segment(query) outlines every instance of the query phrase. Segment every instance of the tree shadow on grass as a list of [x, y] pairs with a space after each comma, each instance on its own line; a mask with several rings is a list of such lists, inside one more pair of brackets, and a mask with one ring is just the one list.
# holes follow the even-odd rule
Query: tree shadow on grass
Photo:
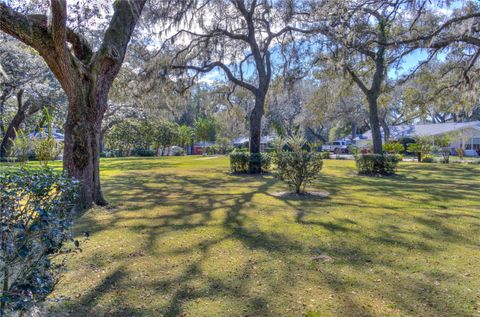
[[[439, 177], [434, 169], [421, 170], [417, 176], [405, 175], [396, 178], [380, 179], [322, 176], [313, 186], [329, 191], [331, 195], [327, 200], [299, 201], [274, 197], [270, 193], [281, 185], [270, 176], [243, 177], [220, 174], [209, 177], [178, 175], [166, 172], [136, 173], [134, 177], [118, 176], [108, 178], [107, 197], [119, 206], [102, 222], [87, 217], [76, 227], [79, 232], [88, 230], [93, 235], [118, 227], [146, 236], [145, 252], [159, 261], [176, 256], [190, 256], [189, 261], [181, 266], [177, 274], [148, 281], [132, 279], [123, 266], [109, 274], [99, 285], [71, 302], [69, 306], [72, 312], [85, 312], [85, 316], [114, 316], [123, 312], [125, 316], [181, 316], [187, 306], [201, 300], [217, 301], [226, 298], [233, 305], [238, 305], [242, 315], [275, 316], [280, 312], [271, 309], [276, 297], [288, 299], [285, 295], [305, 283], [325, 286], [338, 298], [336, 302], [340, 316], [373, 315], [374, 311], [352, 293], [352, 289], [366, 291], [393, 304], [400, 314], [455, 315], [464, 313], [456, 306], [447, 306], [448, 295], [440, 293], [436, 285], [409, 275], [405, 263], [378, 253], [379, 249], [394, 252], [420, 252], [426, 257], [442, 251], [441, 241], [452, 244], [478, 246], [476, 239], [461, 234], [446, 224], [453, 215], [446, 211], [438, 212], [438, 220], [432, 215], [405, 214], [405, 218], [421, 227], [413, 230], [396, 223], [394, 217], [365, 228], [357, 218], [337, 217], [325, 218], [329, 214], [324, 210], [332, 206], [365, 209], [366, 215], [371, 204], [358, 198], [346, 200], [352, 188], [367, 193], [378, 191], [386, 195], [407, 199], [414, 194], [417, 203], [434, 199], [438, 195], [447, 195], [446, 204], [451, 200], [471, 199], [471, 194], [463, 190], [464, 186], [478, 187], [478, 183], [461, 173]], [[212, 265], [211, 253], [227, 241], [239, 242], [247, 251], [243, 256], [255, 258], [232, 273], [235, 281], [205, 273], [205, 264]], [[111, 285], [121, 285], [127, 293], [129, 287], [154, 289], [168, 299], [155, 309], [133, 307], [121, 299], [121, 295], [106, 307], [97, 306], [97, 300], [112, 292]], [[291, 219], [286, 218], [284, 227], [272, 230], [256, 224], [258, 201], [254, 198], [260, 194], [280, 203], [291, 212]], [[185, 234], [193, 230], [210, 228], [221, 229], [221, 234], [203, 237], [186, 244], [174, 245], [164, 250], [157, 246], [164, 236], [173, 233]], [[345, 267], [361, 274], [370, 269], [387, 272], [389, 279], [393, 278], [392, 272], [398, 272], [398, 279], [386, 281], [391, 285], [378, 289], [372, 281], [356, 278], [343, 273]], [[289, 234], [287, 226], [299, 226], [305, 230], [322, 228], [338, 239], [303, 241]], [[258, 268], [275, 262], [282, 263], [275, 280], [266, 272], [259, 276]], [[332, 263], [318, 263], [311, 259], [320, 253], [334, 258]], [[259, 280], [264, 286], [261, 292], [252, 293], [252, 283]], [[376, 207], [399, 213], [402, 209], [384, 205], [380, 200]], [[478, 216], [467, 213], [459, 216], [473, 223], [478, 222]], [[297, 309], [294, 316], [303, 309], [303, 305], [292, 302], [284, 305]], [[463, 189], [456, 194], [449, 193], [451, 184]], [[261, 261], [253, 256], [258, 252], [269, 255]], [[421, 187], [427, 184], [431, 187], [427, 192]], [[159, 207], [158, 213], [148, 212]], [[84, 259], [88, 263], [96, 259]], [[442, 278], [437, 275], [428, 278]]]

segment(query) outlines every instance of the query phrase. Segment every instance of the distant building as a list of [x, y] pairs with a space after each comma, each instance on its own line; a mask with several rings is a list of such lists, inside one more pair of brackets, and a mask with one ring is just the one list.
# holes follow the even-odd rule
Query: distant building
[[193, 145], [192, 151], [192, 155], [201, 155], [205, 152], [205, 148], [207, 147], [214, 146], [215, 144], [215, 142], [203, 141], [202, 142], [198, 142]]
[[[41, 129], [43, 130], [36, 131], [27, 135], [29, 139], [37, 139], [44, 138], [48, 136], [48, 133], [46, 129]], [[52, 135], [56, 142], [64, 142], [64, 134], [60, 132], [57, 128], [53, 128], [52, 131]]]
[[[390, 126], [390, 139], [395, 140], [403, 138], [430, 137], [445, 135], [448, 135], [452, 138], [449, 146], [452, 152], [455, 152], [455, 149], [460, 148], [464, 149], [467, 156], [478, 156], [480, 152], [480, 121], [472, 121], [470, 122], [456, 122], [429, 124], [406, 125]], [[371, 130], [370, 130], [355, 139], [355, 143], [360, 147], [368, 145], [372, 143], [372, 137]], [[381, 128], [382, 138], [383, 136], [383, 131]]]
[[[249, 145], [249, 137], [240, 137], [233, 140], [232, 143], [234, 147], [248, 147]], [[261, 138], [260, 151], [263, 152], [265, 148], [275, 140], [275, 136], [262, 136]]]

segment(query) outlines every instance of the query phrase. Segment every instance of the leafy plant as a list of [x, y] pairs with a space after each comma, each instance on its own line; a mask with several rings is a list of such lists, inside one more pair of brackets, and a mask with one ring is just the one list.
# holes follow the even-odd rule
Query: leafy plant
[[430, 155], [426, 155], [422, 158], [422, 162], [425, 163], [434, 163], [435, 161], [434, 156]]
[[[50, 169], [30, 170], [21, 169], [0, 175], [0, 207], [2, 242], [0, 246], [0, 279], [2, 287], [0, 301], [0, 312], [2, 316], [12, 310], [20, 311], [28, 309], [32, 304], [44, 300], [52, 290], [57, 281], [62, 265], [54, 265], [51, 260], [56, 256], [70, 252], [66, 247], [65, 242], [72, 239], [69, 230], [71, 223], [73, 206], [76, 198], [77, 182]], [[78, 247], [78, 241], [74, 245]]]
[[61, 154], [63, 146], [63, 142], [58, 142], [49, 134], [45, 136], [42, 135], [43, 131], [40, 132], [41, 137], [33, 139], [33, 146], [36, 159], [40, 161], [40, 162], [44, 167], [48, 166], [49, 162], [54, 160]]
[[396, 142], [388, 142], [383, 145], [383, 150], [389, 154], [398, 154], [404, 151], [405, 149], [403, 144]]
[[15, 131], [16, 137], [12, 140], [13, 150], [13, 155], [16, 159], [17, 161], [24, 162], [28, 161], [29, 156], [32, 149], [32, 143], [24, 131], [20, 129]]
[[238, 151], [237, 149], [230, 153], [230, 168], [233, 173], [249, 173], [249, 165], [250, 161], [255, 160], [260, 160], [263, 172], [267, 172], [270, 168], [272, 159], [271, 155], [268, 153], [252, 154], [248, 152], [244, 151]]
[[399, 161], [398, 157], [394, 155], [370, 154], [364, 154], [356, 157], [356, 162], [358, 173], [362, 175], [390, 175], [395, 174], [397, 165]]
[[412, 143], [407, 146], [407, 150], [408, 152], [416, 154], [418, 162], [422, 162], [422, 157], [423, 155], [431, 153], [432, 147], [432, 143], [431, 139], [418, 137], [417, 139], [416, 137], [416, 143]]
[[295, 193], [300, 194], [305, 193], [305, 186], [310, 183], [319, 176], [319, 173], [323, 166], [322, 155], [317, 152], [310, 152], [304, 149], [307, 142], [301, 137], [295, 136], [288, 139], [286, 143], [288, 150], [282, 150], [278, 152], [275, 157], [275, 162], [277, 166], [277, 175], [280, 179], [284, 180]]

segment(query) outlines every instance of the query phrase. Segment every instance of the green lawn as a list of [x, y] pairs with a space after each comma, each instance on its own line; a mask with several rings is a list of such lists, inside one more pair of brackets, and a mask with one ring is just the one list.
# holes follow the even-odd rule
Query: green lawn
[[76, 225], [76, 233], [90, 231], [90, 238], [82, 244], [83, 252], [68, 261], [69, 269], [53, 294], [65, 298], [60, 304], [51, 304], [54, 316], [302, 316], [308, 312], [315, 316], [480, 316], [480, 165], [402, 163], [396, 177], [378, 178], [356, 176], [353, 161], [326, 160], [321, 178], [313, 187], [330, 192], [329, 198], [311, 200], [274, 197], [272, 193], [285, 190], [285, 185], [270, 176], [235, 176], [228, 173], [227, 158], [170, 157], [151, 158], [106, 159], [101, 162], [105, 195], [111, 203], [111, 207], [93, 209], [84, 214]]

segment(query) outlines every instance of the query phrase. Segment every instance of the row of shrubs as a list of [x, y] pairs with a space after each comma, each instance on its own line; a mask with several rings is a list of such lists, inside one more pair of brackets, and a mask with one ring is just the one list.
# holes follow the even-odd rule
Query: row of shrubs
[[250, 170], [250, 162], [254, 163], [260, 161], [261, 166], [263, 172], [267, 172], [270, 169], [272, 160], [272, 155], [269, 153], [261, 153], [257, 154], [244, 151], [234, 151], [230, 153], [230, 165], [232, 173], [248, 173]]

